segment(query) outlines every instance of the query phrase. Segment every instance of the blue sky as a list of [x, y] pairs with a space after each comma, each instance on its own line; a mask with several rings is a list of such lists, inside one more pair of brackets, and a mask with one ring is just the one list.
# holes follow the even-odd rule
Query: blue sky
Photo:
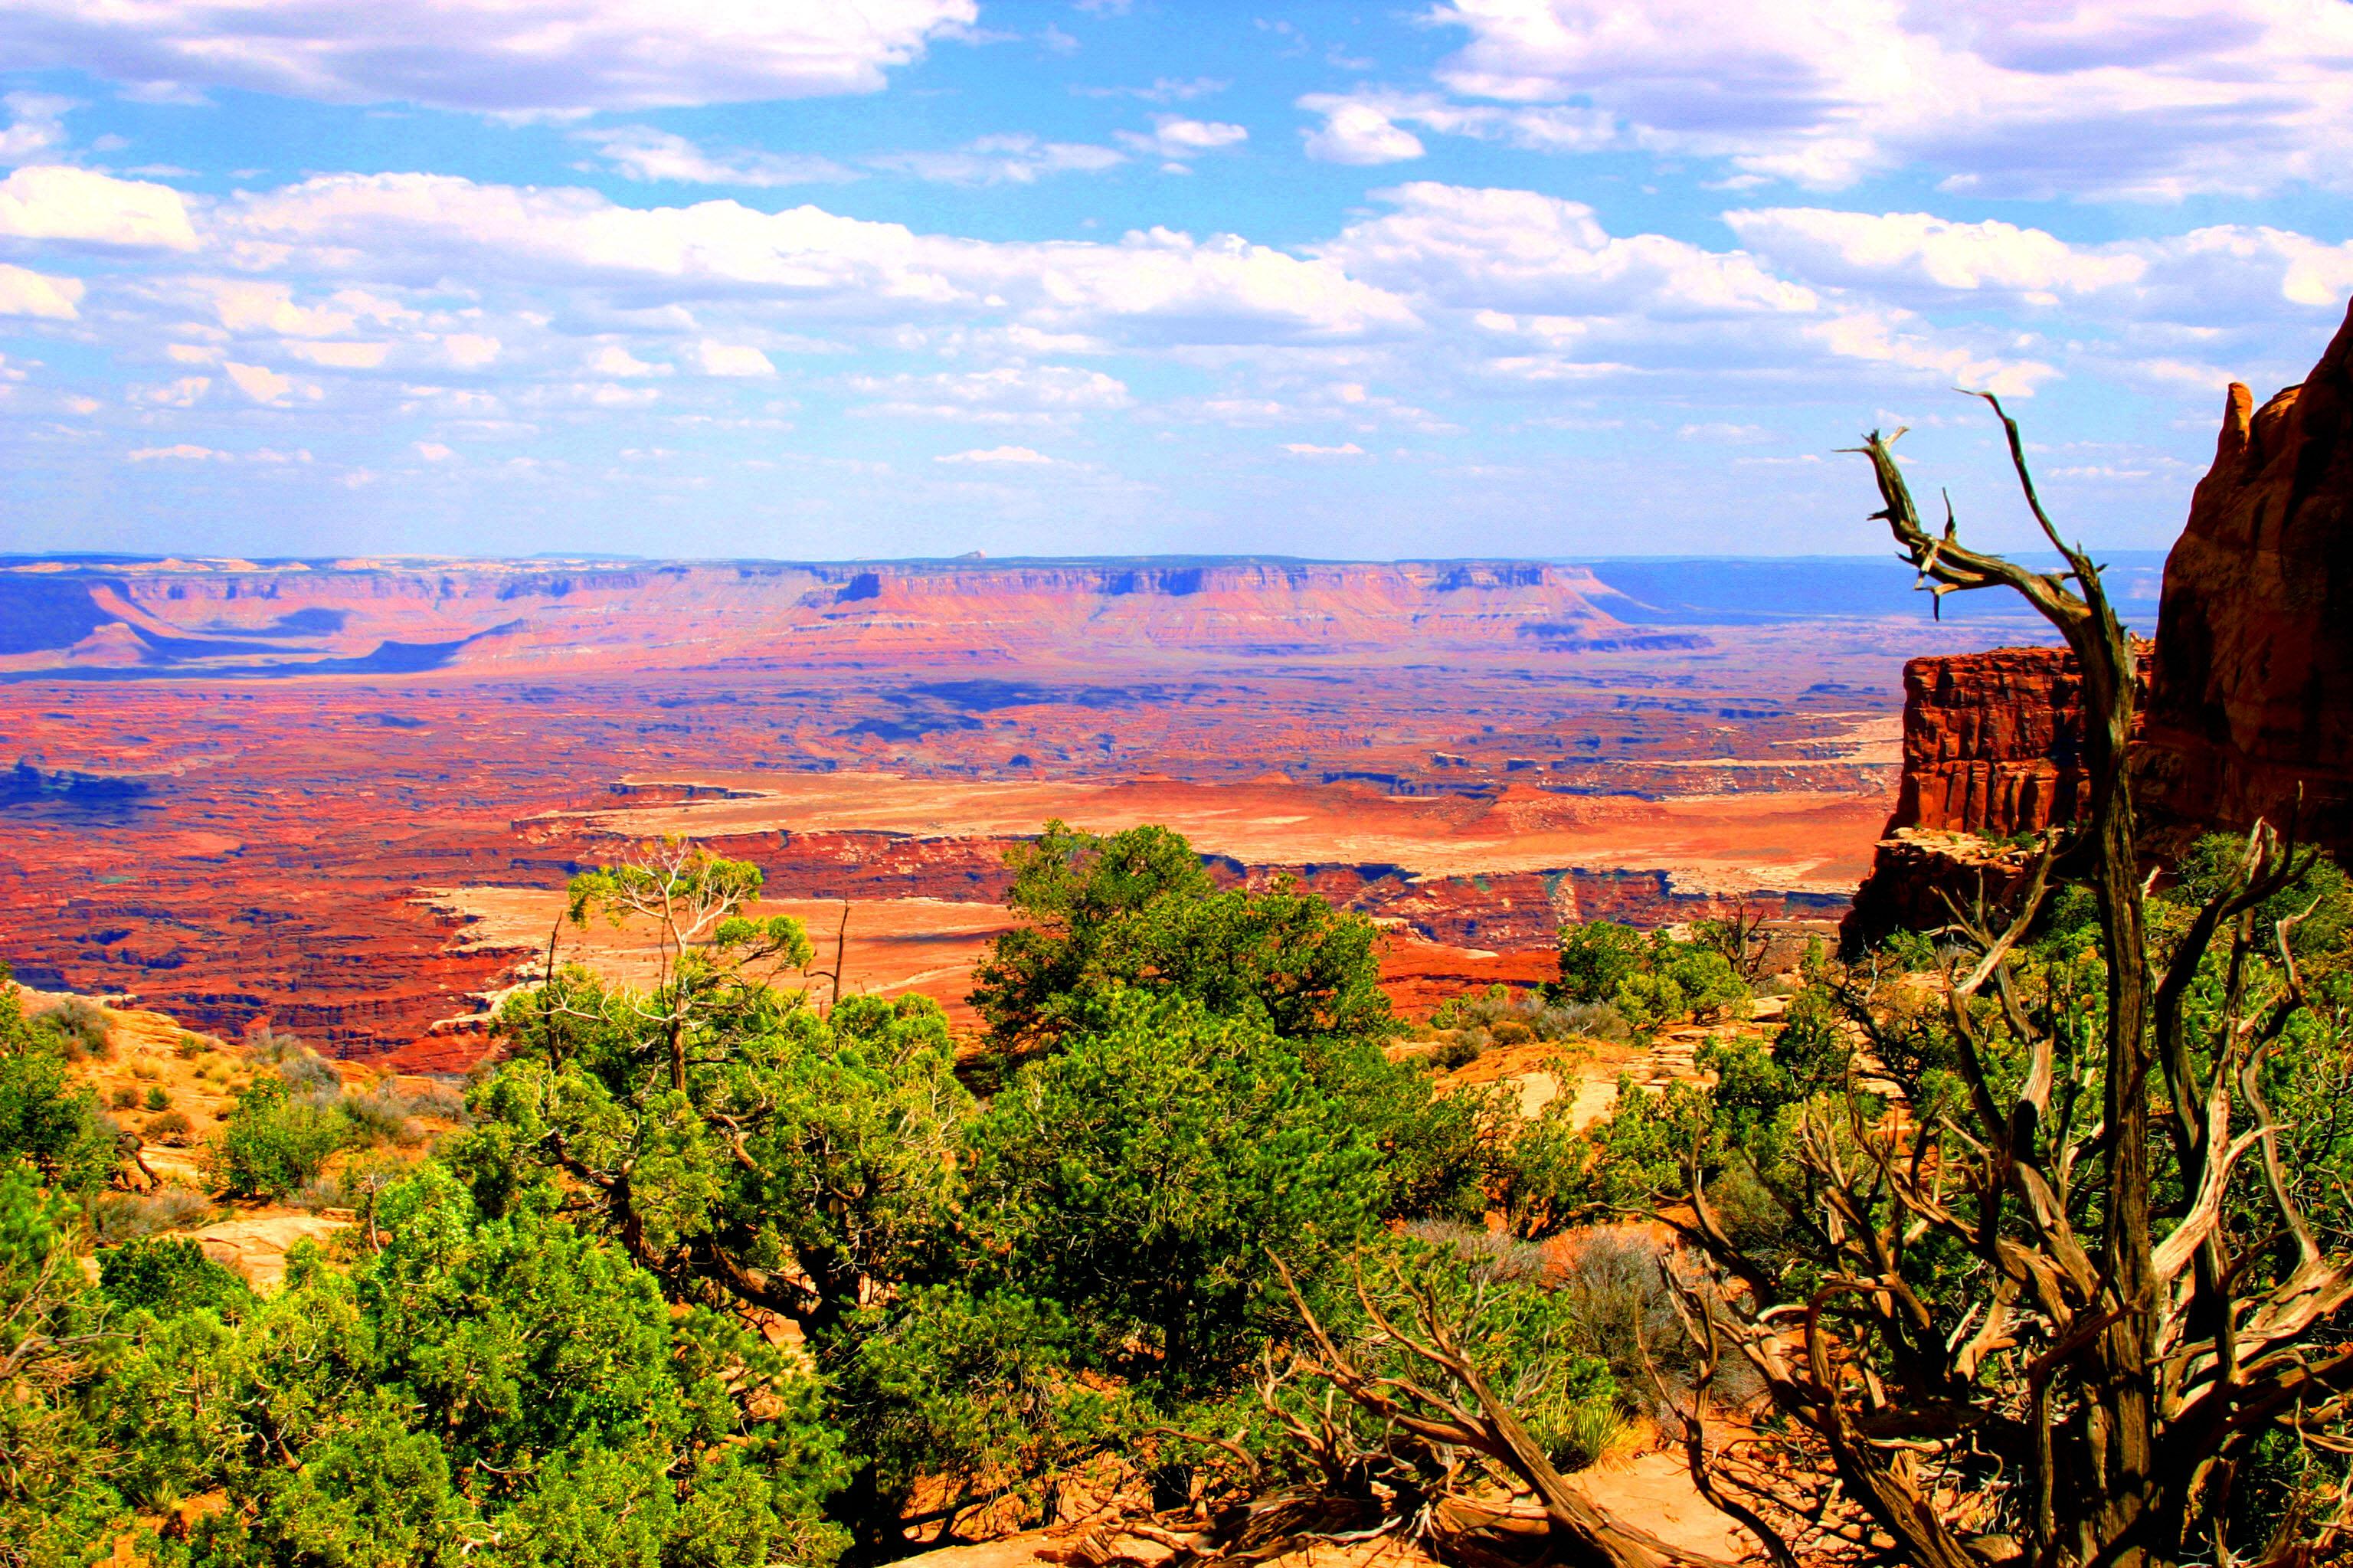
[[1992, 545], [2027, 541], [1984, 414], [1951, 388], [1989, 386], [2013, 398], [2054, 507], [2091, 541], [2162, 548], [2177, 531], [2233, 377], [2266, 395], [2308, 368], [2353, 295], [2353, 5], [2347, 0], [1915, 3], [1900, 0], [1461, 0], [1396, 6], [842, 0], [0, 0], [0, 551], [109, 550], [215, 555], [608, 553], [773, 556], [1259, 552], [1329, 556], [1831, 553], [1875, 548], [1866, 471], [1837, 451], [1868, 426], [1902, 424], [1917, 482], [1952, 486], [1967, 528]]

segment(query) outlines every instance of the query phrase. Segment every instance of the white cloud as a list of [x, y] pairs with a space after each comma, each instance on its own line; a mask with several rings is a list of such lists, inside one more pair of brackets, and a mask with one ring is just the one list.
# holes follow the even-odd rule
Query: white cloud
[[181, 194], [159, 184], [121, 180], [81, 169], [58, 165], [30, 165], [15, 170], [0, 185], [0, 234], [24, 238], [84, 241], [113, 246], [190, 250], [197, 245]]
[[85, 285], [78, 279], [50, 276], [0, 262], [0, 315], [24, 315], [61, 320], [78, 319], [77, 305], [85, 293]]
[[643, 362], [620, 344], [606, 344], [587, 360], [587, 367], [596, 375], [608, 377], [635, 377], [670, 374], [671, 366]]
[[186, 408], [194, 406], [212, 386], [211, 378], [205, 376], [185, 376], [165, 384], [132, 387], [128, 391], [132, 401], [161, 407]]
[[1814, 292], [1773, 276], [1746, 254], [1716, 252], [1659, 235], [1611, 236], [1584, 204], [1526, 191], [1471, 188], [1419, 182], [1374, 193], [1396, 210], [1353, 225], [1314, 250], [1356, 278], [1461, 308], [1585, 314], [1632, 311], [1683, 316], [1811, 312], [1820, 304]]
[[1103, 372], [1071, 366], [1006, 366], [985, 371], [883, 377], [853, 377], [849, 386], [859, 393], [882, 400], [855, 411], [877, 414], [960, 419], [986, 423], [1044, 423], [1125, 408], [1133, 401], [1126, 385]]
[[2000, 294], [2039, 307], [2081, 301], [2117, 322], [2154, 316], [2222, 324], [2277, 320], [2281, 303], [2335, 310], [2353, 289], [2353, 242], [2334, 245], [2267, 226], [2215, 225], [2171, 237], [2078, 246], [2042, 230], [1995, 221], [1960, 223], [1921, 213], [1869, 214], [1808, 207], [1726, 212], [1725, 220], [1746, 245], [1778, 268], [1816, 283], [1936, 296]]
[[16, 68], [70, 67], [107, 79], [160, 87], [224, 87], [339, 102], [407, 101], [454, 109], [512, 113], [633, 109], [874, 91], [884, 85], [886, 69], [916, 59], [929, 41], [976, 20], [974, 0], [860, 0], [854, 5], [811, 0], [717, 0], [682, 7], [661, 0], [322, 0], [301, 5], [256, 5], [245, 0], [16, 0], [0, 10], [0, 52]]
[[724, 199], [684, 207], [624, 208], [590, 191], [487, 185], [444, 175], [330, 175], [225, 203], [216, 220], [233, 245], [267, 248], [320, 267], [426, 281], [462, 274], [479, 288], [501, 276], [535, 286], [584, 282], [698, 293], [711, 288], [790, 302], [804, 313], [902, 319], [923, 312], [988, 313], [1049, 332], [1095, 331], [1124, 324], [1131, 335], [1215, 342], [1338, 338], [1412, 328], [1413, 313], [1398, 297], [1352, 278], [1337, 264], [1217, 235], [1205, 239], [1162, 228], [1130, 233], [1114, 244], [1073, 241], [1002, 242], [917, 234], [902, 225], [839, 217], [809, 205], [766, 214]]
[[179, 443], [165, 447], [153, 447], [132, 450], [125, 454], [126, 461], [143, 462], [160, 461], [221, 461], [225, 462], [233, 461], [230, 453], [191, 443]]
[[263, 366], [232, 362], [225, 363], [223, 367], [232, 382], [249, 398], [257, 403], [270, 405], [281, 404], [294, 384], [290, 377]]
[[427, 461], [438, 463], [446, 461], [454, 455], [452, 449], [446, 445], [432, 441], [419, 441], [412, 444], [418, 456]]
[[607, 163], [632, 180], [768, 188], [807, 184], [844, 182], [860, 178], [858, 173], [825, 157], [807, 154], [784, 154], [744, 149], [709, 151], [679, 135], [644, 125], [588, 129], [575, 133], [577, 140], [595, 147]]
[[1924, 213], [1872, 214], [1783, 208], [1726, 212], [1723, 219], [1746, 244], [1810, 277], [1829, 281], [1869, 283], [1919, 280], [1949, 291], [1997, 290], [2052, 298], [2133, 285], [2147, 274], [2147, 260], [2121, 248], [2076, 248], [2044, 231], [1993, 220], [1971, 223], [1951, 221]]
[[1667, 154], [1724, 158], [1748, 174], [1832, 188], [1906, 163], [1925, 164], [1978, 193], [2108, 195], [2171, 199], [2195, 192], [2254, 193], [2307, 181], [2341, 187], [2353, 180], [2342, 150], [2353, 121], [2353, 11], [2341, 0], [2170, 0], [2133, 7], [2094, 5], [1922, 7], [1898, 0], [1757, 0], [1732, 6], [1699, 0], [1451, 0], [1433, 18], [1468, 30], [1469, 41], [1437, 74], [1458, 95], [1525, 105], [1585, 101], [1622, 122], [1624, 142]]
[[934, 457], [935, 462], [1001, 465], [1044, 465], [1052, 463], [1056, 461], [1027, 447], [1000, 446], [996, 448], [973, 450]]
[[1145, 155], [1179, 161], [1239, 145], [1248, 139], [1248, 129], [1239, 124], [1195, 120], [1169, 113], [1152, 116], [1154, 129], [1148, 133], [1123, 131], [1115, 133], [1116, 139], [1130, 150]]
[[339, 369], [374, 369], [382, 366], [391, 348], [387, 343], [299, 341], [286, 344], [284, 349], [291, 357], [317, 366]]
[[1103, 171], [1125, 162], [1124, 155], [1113, 149], [1092, 144], [1046, 142], [1031, 134], [1016, 132], [980, 137], [954, 151], [918, 151], [879, 154], [866, 160], [871, 166], [941, 183], [972, 185], [1033, 183], [1041, 177], [1060, 173]]
[[1404, 94], [1362, 90], [1346, 94], [1309, 94], [1298, 100], [1298, 107], [1323, 116], [1323, 126], [1303, 132], [1309, 156], [1324, 161], [1365, 166], [1422, 157], [1426, 147], [1406, 126], [1412, 125], [1439, 133], [1500, 142], [1525, 149], [1556, 154], [1599, 151], [1621, 143], [1624, 134], [1615, 117], [1602, 110], [1567, 106], [1504, 107], [1455, 103], [1433, 93]]
[[63, 145], [67, 139], [62, 121], [62, 113], [78, 106], [72, 99], [29, 92], [13, 92], [0, 98], [10, 112], [10, 124], [0, 132], [0, 165], [12, 165], [30, 162]]
[[774, 365], [757, 346], [727, 344], [705, 338], [697, 346], [698, 362], [704, 374], [716, 376], [773, 376], [776, 373]]
[[1326, 446], [1305, 443], [1285, 443], [1282, 450], [1290, 454], [1308, 457], [1366, 456], [1364, 450], [1353, 441], [1335, 446]]
[[1377, 103], [1323, 95], [1301, 101], [1303, 105], [1325, 115], [1322, 127], [1303, 132], [1307, 155], [1316, 160], [1351, 165], [1366, 166], [1419, 158], [1427, 152], [1420, 139], [1396, 124], [1388, 113]]
[[502, 345], [498, 338], [482, 334], [455, 333], [441, 337], [440, 344], [444, 356], [450, 365], [460, 369], [479, 369], [495, 361], [501, 353]]

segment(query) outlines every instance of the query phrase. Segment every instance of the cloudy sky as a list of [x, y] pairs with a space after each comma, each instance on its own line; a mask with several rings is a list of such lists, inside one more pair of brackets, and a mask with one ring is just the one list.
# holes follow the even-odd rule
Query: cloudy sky
[[2232, 377], [2266, 395], [2309, 367], [2353, 291], [2353, 0], [1407, 0], [1390, 6], [1148, 0], [0, 0], [0, 549], [265, 555], [582, 552], [795, 557], [1240, 551], [1327, 556], [1844, 552], [1874, 548], [1866, 470], [1838, 450], [1868, 426], [1903, 424], [1916, 481], [1952, 486], [1966, 525], [1993, 544], [2023, 540], [1982, 412], [1951, 389], [1984, 386], [2014, 397], [2056, 510], [2106, 547], [2162, 547], [2176, 532]]

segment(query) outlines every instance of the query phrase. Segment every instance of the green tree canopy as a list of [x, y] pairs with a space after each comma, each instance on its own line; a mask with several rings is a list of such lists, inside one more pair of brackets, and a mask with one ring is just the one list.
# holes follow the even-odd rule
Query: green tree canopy
[[1370, 1036], [1389, 1028], [1391, 1011], [1379, 987], [1376, 928], [1287, 880], [1263, 890], [1218, 890], [1187, 840], [1165, 828], [1146, 825], [1103, 837], [1053, 821], [1037, 841], [1008, 855], [1016, 876], [1007, 904], [1028, 923], [999, 938], [977, 969], [972, 1000], [1001, 1047], [1026, 1052], [1092, 1026], [1104, 999], [1116, 988], [1187, 995], [1218, 1014], [1255, 1018], [1281, 1034]]

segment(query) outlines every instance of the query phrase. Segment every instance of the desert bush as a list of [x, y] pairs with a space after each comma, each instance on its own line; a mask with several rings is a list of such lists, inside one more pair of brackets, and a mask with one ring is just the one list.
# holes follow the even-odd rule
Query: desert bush
[[111, 1054], [111, 1038], [102, 1010], [95, 1003], [82, 997], [68, 997], [32, 1015], [36, 1026], [45, 1026], [58, 1041], [67, 1061], [77, 1062], [91, 1055], [104, 1060]]
[[148, 1193], [107, 1192], [99, 1196], [88, 1204], [87, 1215], [93, 1239], [102, 1245], [114, 1245], [162, 1232], [193, 1228], [207, 1222], [214, 1213], [212, 1202], [202, 1194], [185, 1187], [164, 1187]]
[[420, 1142], [422, 1136], [410, 1121], [408, 1102], [388, 1083], [358, 1094], [344, 1093], [337, 1107], [352, 1131], [353, 1140], [372, 1145], [389, 1142], [406, 1147]]
[[463, 1089], [460, 1085], [436, 1078], [427, 1078], [402, 1091], [406, 1113], [409, 1116], [467, 1124], [470, 1119]]
[[132, 1240], [100, 1254], [100, 1289], [121, 1310], [147, 1310], [167, 1318], [197, 1309], [209, 1309], [229, 1319], [239, 1315], [253, 1304], [253, 1290], [240, 1276], [206, 1255], [198, 1244], [187, 1238], [163, 1238], [150, 1236]]
[[130, 1109], [135, 1107], [140, 1098], [138, 1091], [131, 1086], [121, 1085], [111, 1090], [108, 1097], [111, 1106], [114, 1109]]
[[342, 1080], [334, 1066], [293, 1034], [278, 1033], [263, 1026], [248, 1036], [248, 1058], [257, 1065], [273, 1070], [292, 1096], [317, 1103], [331, 1101], [343, 1095]]
[[133, 1077], [142, 1082], [154, 1080], [160, 1076], [161, 1069], [154, 1062], [142, 1056], [133, 1060], [131, 1065], [130, 1070]]
[[340, 1108], [290, 1097], [284, 1083], [275, 1076], [259, 1077], [238, 1094], [236, 1109], [207, 1148], [207, 1169], [223, 1196], [274, 1198], [295, 1191], [317, 1176], [325, 1160], [348, 1139], [348, 1126]]
[[175, 1110], [167, 1110], [149, 1118], [142, 1125], [142, 1133], [147, 1139], [174, 1147], [184, 1146], [192, 1129], [191, 1120], [185, 1113]]
[[175, 1042], [174, 1047], [174, 1055], [183, 1060], [192, 1060], [205, 1054], [210, 1048], [207, 1041], [190, 1033], [182, 1033]]
[[170, 1094], [160, 1086], [150, 1086], [143, 1098], [144, 1108], [155, 1112], [169, 1110], [172, 1103]]

